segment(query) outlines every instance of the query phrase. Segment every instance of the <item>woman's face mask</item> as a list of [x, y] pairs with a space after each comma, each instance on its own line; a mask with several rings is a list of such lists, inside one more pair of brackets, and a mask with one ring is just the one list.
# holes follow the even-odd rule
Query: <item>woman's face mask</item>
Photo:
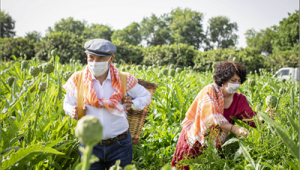
[[239, 88], [240, 88], [241, 84], [236, 84], [228, 83], [227, 87], [225, 88], [227, 92], [228, 93], [232, 94], [236, 93]]
[[88, 67], [92, 74], [97, 77], [103, 75], [108, 69], [108, 62], [110, 60], [111, 56], [108, 61], [106, 61], [102, 62], [88, 62]]
[[228, 93], [232, 94], [236, 93], [239, 88], [240, 88], [241, 84], [236, 84], [228, 83], [228, 86], [225, 88]]

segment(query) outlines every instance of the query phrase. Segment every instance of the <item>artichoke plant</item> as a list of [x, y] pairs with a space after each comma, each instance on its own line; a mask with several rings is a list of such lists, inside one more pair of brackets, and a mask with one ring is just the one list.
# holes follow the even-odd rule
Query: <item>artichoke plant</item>
[[170, 69], [169, 71], [169, 75], [173, 77], [175, 76], [175, 69]]
[[176, 68], [176, 73], [181, 73], [182, 71], [182, 69], [180, 68]]
[[169, 68], [172, 69], [176, 68], [175, 67], [174, 64], [170, 64]]
[[168, 69], [163, 69], [162, 72], [163, 75], [167, 76], [168, 74]]
[[141, 65], [138, 65], [137, 68], [137, 70], [141, 71], [143, 69]]
[[274, 96], [267, 96], [266, 101], [266, 105], [271, 109], [275, 108], [277, 103], [277, 98]]
[[114, 65], [117, 69], [119, 66], [119, 64], [115, 63]]
[[254, 87], [255, 85], [255, 80], [253, 78], [249, 78], [248, 81], [248, 83], [250, 87]]
[[31, 68], [30, 66], [29, 73], [30, 75], [34, 77], [38, 76], [40, 72], [39, 68], [34, 66], [32, 66]]
[[43, 72], [43, 65], [39, 65], [38, 67], [40, 72]]
[[128, 65], [126, 67], [127, 72], [128, 71], [132, 68]]
[[15, 80], [15, 78], [13, 77], [8, 77], [6, 81], [6, 85], [7, 84], [11, 87], [13, 83]]
[[28, 62], [25, 60], [23, 60], [21, 64], [21, 70], [28, 68]]
[[65, 72], [63, 75], [64, 80], [66, 81], [70, 78], [73, 73], [72, 71], [67, 71], [69, 72]]
[[57, 55], [57, 54], [56, 50], [52, 50], [51, 53], [51, 54], [53, 57]]
[[122, 67], [121, 71], [124, 72], [126, 71], [126, 68], [124, 67]]
[[79, 149], [82, 151], [83, 155], [81, 159], [82, 163], [82, 169], [86, 169], [85, 170], [89, 169], [90, 165], [90, 157], [94, 146], [101, 141], [102, 137], [102, 126], [98, 119], [92, 116], [88, 115], [87, 115], [83, 117], [77, 122], [77, 124], [75, 130], [75, 136], [78, 138], [79, 142], [86, 146], [85, 147], [85, 148], [80, 147]]
[[281, 95], [287, 92], [286, 91], [284, 88], [280, 88], [279, 93]]
[[40, 92], [44, 92], [45, 91], [47, 86], [46, 83], [42, 82], [39, 84], [39, 90]]
[[44, 73], [49, 74], [53, 72], [54, 71], [54, 67], [52, 63], [46, 63], [44, 64], [43, 64], [42, 68]]

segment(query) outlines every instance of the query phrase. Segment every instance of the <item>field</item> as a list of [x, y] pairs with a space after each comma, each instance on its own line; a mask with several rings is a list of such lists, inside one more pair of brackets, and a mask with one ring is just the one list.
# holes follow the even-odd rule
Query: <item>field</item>
[[[65, 115], [63, 108], [63, 100], [65, 92], [62, 86], [66, 81], [66, 72], [80, 70], [85, 66], [71, 59], [70, 64], [60, 65], [58, 56], [50, 60], [55, 66], [54, 72], [47, 74], [41, 72], [36, 77], [32, 76], [29, 68], [33, 66], [37, 67], [43, 64], [38, 59], [28, 60], [28, 66], [22, 65], [22, 59], [15, 59], [9, 62], [1, 62], [1, 163], [1, 169], [73, 169], [79, 161], [78, 152], [78, 142], [74, 134], [74, 130], [77, 121]], [[261, 69], [259, 74], [249, 74], [247, 78], [254, 78], [255, 85], [250, 86], [247, 80], [238, 91], [246, 95], [251, 107], [261, 115], [265, 121], [264, 125], [259, 123], [258, 118], [253, 119], [257, 125], [256, 129], [247, 126], [242, 122], [238, 122], [238, 126], [243, 126], [249, 129], [250, 133], [247, 138], [230, 138], [219, 150], [209, 145], [200, 157], [194, 160], [184, 161], [193, 169], [299, 169], [299, 82], [279, 81], [272, 77], [272, 74]], [[169, 66], [160, 66], [156, 65], [140, 67], [133, 65], [118, 65], [119, 70], [125, 70], [138, 78], [153, 82], [158, 85], [153, 97], [151, 106], [138, 145], [133, 145], [133, 164], [139, 169], [153, 170], [158, 169], [171, 162], [181, 128], [180, 124], [184, 118], [187, 110], [200, 90], [205, 86], [213, 82], [212, 72], [195, 72], [188, 68], [177, 71], [174, 75], [166, 71]], [[276, 96], [278, 102], [276, 108], [275, 121], [271, 120], [264, 113], [267, 108], [265, 99], [270, 95]], [[47, 83], [46, 91], [38, 87], [41, 82]], [[9, 77], [15, 77], [13, 83], [9, 82]]]

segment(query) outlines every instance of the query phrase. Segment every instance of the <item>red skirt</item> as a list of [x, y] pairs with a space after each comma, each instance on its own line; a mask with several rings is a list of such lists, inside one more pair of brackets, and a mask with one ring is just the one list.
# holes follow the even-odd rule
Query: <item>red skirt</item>
[[185, 138], [185, 131], [183, 128], [182, 130], [179, 137], [174, 155], [172, 161], [171, 166], [177, 166], [178, 169], [187, 170], [189, 170], [189, 166], [187, 165], [178, 164], [179, 161], [185, 159], [193, 159], [197, 157], [202, 154], [202, 149], [204, 148], [197, 140], [196, 142], [193, 147], [194, 148], [190, 148]]

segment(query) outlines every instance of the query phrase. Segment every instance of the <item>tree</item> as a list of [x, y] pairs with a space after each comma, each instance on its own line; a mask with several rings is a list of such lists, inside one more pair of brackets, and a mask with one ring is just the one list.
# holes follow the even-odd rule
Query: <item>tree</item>
[[203, 21], [203, 14], [199, 12], [193, 11], [191, 9], [187, 8], [183, 9], [179, 8], [175, 8], [177, 9], [172, 10], [166, 20], [170, 22], [169, 26], [171, 33], [171, 43], [182, 43], [194, 46], [196, 48], [194, 49], [199, 49], [202, 45], [206, 38], [203, 32], [202, 19]]
[[84, 42], [85, 42], [82, 36], [79, 36], [75, 34], [62, 31], [63, 32], [54, 32], [45, 36], [42, 40], [41, 42], [36, 43], [35, 47], [36, 55], [39, 58], [43, 60], [47, 60], [51, 58], [51, 51], [55, 49], [56, 49], [57, 53], [57, 54], [60, 58], [60, 63], [65, 63], [70, 61], [70, 59], [81, 60], [82, 63], [86, 63], [86, 57], [83, 46]]
[[31, 41], [36, 42], [40, 42], [42, 38], [42, 34], [41, 33], [36, 31], [31, 31], [33, 32], [27, 32], [25, 36], [25, 38], [26, 38]]
[[268, 54], [266, 55], [272, 54], [273, 48], [272, 44], [272, 40], [276, 39], [276, 31], [277, 27], [276, 26], [272, 26], [272, 27], [266, 29], [259, 32], [257, 32], [253, 29], [250, 29], [246, 31], [245, 36], [246, 34], [246, 38], [247, 46], [249, 47], [253, 47], [259, 54], [264, 53]]
[[78, 20], [74, 20], [73, 17], [70, 17], [66, 19], [61, 19], [61, 21], [55, 23], [54, 28], [48, 27], [48, 28], [47, 32], [50, 33], [64, 31], [68, 33], [72, 33], [81, 36], [85, 28], [86, 22], [87, 21], [82, 21], [82, 22]]
[[98, 38], [105, 39], [111, 41], [111, 38], [113, 31], [111, 27], [106, 25], [98, 24], [93, 24], [90, 26], [85, 27], [84, 31], [83, 32], [83, 37], [86, 39], [93, 39]]
[[222, 16], [218, 16], [216, 17], [210, 18], [208, 22], [209, 25], [208, 30], [209, 31], [208, 33], [210, 38], [210, 42], [214, 43], [217, 45], [212, 45], [212, 47], [214, 46], [217, 48], [227, 48], [235, 46], [237, 43], [238, 35], [234, 33], [234, 31], [238, 31], [238, 27], [236, 22], [230, 23], [230, 19], [228, 17]]
[[134, 22], [133, 23], [126, 27], [122, 30], [118, 30], [113, 32], [111, 39], [113, 41], [120, 41], [127, 42], [132, 45], [137, 45], [141, 43], [141, 36], [140, 29], [139, 31], [140, 25], [138, 23]]
[[15, 36], [15, 31], [13, 31], [15, 27], [15, 22], [9, 14], [4, 12], [5, 11], [1, 11], [1, 38], [7, 37], [11, 37]]
[[22, 54], [26, 54], [28, 60], [35, 56], [34, 43], [28, 39], [26, 38], [20, 37], [16, 38], [12, 37], [7, 37], [9, 38], [1, 38], [1, 42], [0, 49], [1, 49], [0, 53], [2, 57], [8, 59], [12, 59], [11, 56], [13, 55], [17, 57], [25, 57], [23, 56], [19, 56]]
[[282, 51], [291, 50], [296, 47], [299, 48], [299, 10], [296, 10], [295, 13], [292, 14], [288, 13], [289, 18], [284, 18], [282, 19], [284, 20], [280, 21], [277, 32], [277, 36], [276, 39], [273, 39], [272, 44], [275, 51]]
[[148, 18], [148, 17], [143, 18], [143, 20], [140, 25], [140, 28], [143, 41], [144, 40], [146, 40], [148, 46], [155, 45], [153, 46], [161, 45], [165, 45], [163, 44], [169, 45], [170, 43], [170, 29], [169, 29], [167, 21], [165, 19], [164, 15], [158, 18], [155, 14], [152, 14], [151, 17]]

